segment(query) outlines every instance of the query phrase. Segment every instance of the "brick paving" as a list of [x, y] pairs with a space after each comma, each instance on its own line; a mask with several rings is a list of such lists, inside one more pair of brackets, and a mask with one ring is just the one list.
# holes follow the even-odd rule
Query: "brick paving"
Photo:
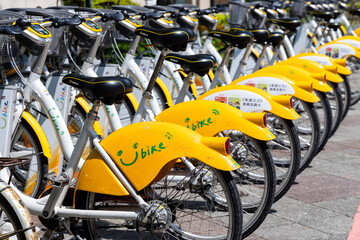
[[[352, 226], [354, 216], [359, 206], [360, 198], [360, 103], [350, 108], [348, 115], [341, 124], [337, 131], [327, 144], [324, 150], [316, 156], [309, 168], [307, 169], [297, 177], [296, 182], [285, 196], [273, 205], [271, 212], [263, 223], [247, 240], [321, 240], [343, 240], [347, 238]], [[350, 81], [359, 81], [356, 76], [352, 76]]]

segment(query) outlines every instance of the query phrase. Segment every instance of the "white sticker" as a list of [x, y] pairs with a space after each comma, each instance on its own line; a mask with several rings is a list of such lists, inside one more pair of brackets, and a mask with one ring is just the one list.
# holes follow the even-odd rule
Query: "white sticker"
[[343, 44], [339, 44], [333, 43], [335, 44], [330, 44], [319, 48], [318, 51], [320, 53], [335, 59], [340, 59], [346, 57], [350, 55], [354, 55], [356, 54], [353, 48], [349, 46]]
[[304, 59], [313, 61], [325, 66], [332, 66], [332, 64], [326, 57], [310, 55], [308, 56], [299, 57], [299, 59]]
[[260, 112], [264, 110], [269, 111], [272, 109], [271, 105], [265, 98], [258, 94], [250, 91], [244, 90], [224, 90], [226, 91], [217, 92], [208, 96], [203, 99], [208, 100], [212, 100], [225, 103], [237, 108], [244, 112]]
[[240, 82], [236, 84], [239, 85], [245, 85], [255, 87], [263, 90], [266, 91], [272, 95], [276, 95], [291, 94], [291, 95], [295, 94], [295, 90], [294, 89], [290, 84], [283, 80], [278, 78], [272, 77], [253, 77], [255, 78], [250, 78]]

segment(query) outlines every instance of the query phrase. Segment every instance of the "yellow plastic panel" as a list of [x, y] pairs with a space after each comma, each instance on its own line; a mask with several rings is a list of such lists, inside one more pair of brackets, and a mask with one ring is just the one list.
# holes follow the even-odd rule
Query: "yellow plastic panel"
[[220, 132], [226, 130], [237, 130], [242, 132], [251, 137], [261, 140], [267, 141], [276, 137], [265, 127], [263, 121], [264, 113], [245, 113], [229, 105], [214, 101], [197, 100], [195, 101], [183, 102], [163, 111], [155, 118], [157, 121], [161, 121], [175, 123], [181, 125], [197, 132], [205, 136], [214, 136]]
[[[298, 67], [310, 73], [318, 73], [325, 74], [325, 78], [329, 81], [338, 83], [343, 81], [343, 79], [338, 75], [326, 70], [325, 67], [320, 64], [309, 60], [303, 59], [292, 58], [278, 63], [279, 64], [294, 66]], [[333, 69], [332, 69], [330, 70], [335, 70]]]
[[313, 84], [313, 88], [319, 91], [326, 92], [328, 92], [332, 90], [330, 86], [326, 83], [325, 78], [325, 74], [318, 74], [316, 73], [312, 74], [300, 68], [294, 66], [284, 65], [277, 64], [277, 65], [267, 67], [262, 69], [257, 72], [262, 73], [272, 73], [281, 75], [287, 78], [296, 82], [298, 81], [302, 82], [305, 81]]
[[336, 66], [337, 68], [337, 72], [344, 75], [348, 75], [352, 73], [351, 72], [350, 70], [346, 68], [346, 59], [334, 59], [322, 54], [310, 53], [301, 53], [291, 58], [298, 58], [305, 59], [317, 62], [322, 65], [327, 66]]
[[[260, 112], [265, 111], [270, 112], [283, 118], [292, 120], [300, 117], [295, 110], [289, 107], [291, 99], [291, 96], [274, 96], [264, 91], [254, 87], [241, 85], [229, 85], [227, 86], [219, 87], [211, 90], [203, 94], [198, 99], [221, 101], [225, 102], [245, 112]], [[283, 100], [289, 102], [288, 106], [282, 106]]]
[[76, 186], [76, 190], [80, 190], [98, 193], [105, 194], [114, 195], [118, 196], [129, 195], [129, 193], [117, 177], [107, 165], [102, 158], [96, 149], [89, 154], [89, 156], [82, 167], [79, 174]]
[[264, 90], [265, 88], [271, 95], [291, 95], [297, 97], [297, 98], [307, 102], [316, 102], [320, 99], [313, 93], [312, 88], [312, 82], [296, 82], [290, 79], [284, 77], [278, 74], [264, 73], [260, 73], [256, 72], [256, 73], [241, 77], [231, 83], [237, 85], [246, 85], [256, 87]]
[[345, 59], [351, 56], [355, 56], [360, 59], [360, 53], [359, 49], [349, 44], [332, 41], [332, 42], [322, 45], [321, 46], [317, 48], [317, 50], [320, 54], [324, 54], [331, 57], [331, 58], [340, 59]]
[[[129, 125], [118, 130], [112, 133], [100, 143], [132, 184], [137, 190], [141, 190], [152, 182], [160, 174], [165, 174], [169, 164], [181, 157], [193, 157], [215, 168], [227, 171], [236, 169], [240, 166], [229, 156], [225, 156], [214, 150], [208, 147], [201, 142], [202, 136], [195, 132], [182, 126], [171, 123], [157, 122], [142, 122]], [[223, 138], [223, 144], [229, 138]], [[205, 119], [206, 123], [210, 123]]]

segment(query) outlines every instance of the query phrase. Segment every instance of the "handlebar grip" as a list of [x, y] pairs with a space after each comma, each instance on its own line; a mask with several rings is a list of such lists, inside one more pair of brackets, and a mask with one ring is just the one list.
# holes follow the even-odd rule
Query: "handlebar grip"
[[21, 35], [22, 31], [21, 27], [19, 26], [13, 25], [15, 26], [1, 26], [0, 29], [0, 34], [13, 35]]
[[76, 15], [75, 15], [71, 18], [58, 18], [56, 17], [48, 19], [47, 20], [52, 22], [53, 23], [52, 26], [56, 28], [59, 28], [63, 26], [73, 26], [80, 25], [82, 23], [83, 19]]

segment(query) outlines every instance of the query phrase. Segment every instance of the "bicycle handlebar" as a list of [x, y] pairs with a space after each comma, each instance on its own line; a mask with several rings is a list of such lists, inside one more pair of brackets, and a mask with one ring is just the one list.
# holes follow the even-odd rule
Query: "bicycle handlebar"
[[22, 31], [21, 27], [16, 25], [12, 25], [14, 26], [0, 26], [0, 34], [13, 35], [21, 35]]
[[53, 23], [52, 24], [51, 26], [55, 28], [59, 28], [63, 26], [76, 26], [81, 24], [84, 20], [84, 18], [77, 16], [79, 15], [74, 15], [73, 17], [69, 18], [59, 18], [55, 17], [47, 19], [45, 19], [45, 21], [49, 21]]

